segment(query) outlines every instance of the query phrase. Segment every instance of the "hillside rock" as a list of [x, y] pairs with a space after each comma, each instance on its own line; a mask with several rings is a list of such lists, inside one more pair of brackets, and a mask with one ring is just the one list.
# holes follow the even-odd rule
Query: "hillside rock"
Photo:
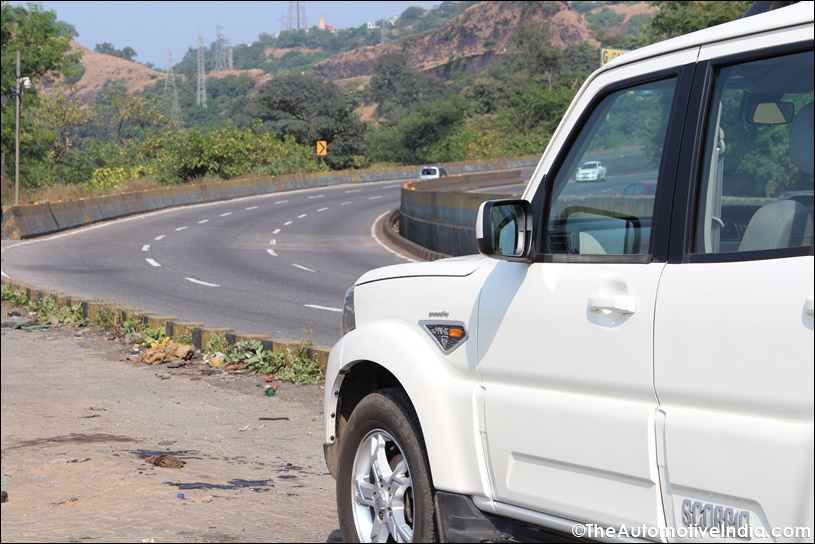
[[81, 103], [89, 103], [93, 101], [97, 93], [101, 91], [105, 85], [111, 82], [121, 82], [128, 94], [141, 93], [147, 87], [153, 85], [165, 77], [164, 73], [152, 69], [139, 63], [109, 55], [96, 52], [72, 40], [71, 44], [74, 48], [83, 51], [81, 62], [85, 72], [74, 86], [75, 96]]
[[[412, 67], [423, 71], [437, 70], [445, 65], [469, 60], [478, 63], [478, 59], [494, 57], [503, 53], [514, 30], [523, 22], [546, 20], [550, 22], [553, 30], [552, 46], [562, 49], [573, 43], [586, 42], [599, 47], [595, 32], [589, 29], [585, 19], [569, 8], [567, 2], [547, 2], [546, 9], [535, 8], [536, 3], [517, 1], [485, 1], [468, 8], [458, 17], [445, 23], [438, 28], [417, 36], [376, 46], [371, 46], [340, 54], [315, 65], [314, 74], [333, 81], [371, 76], [377, 59], [384, 54], [398, 52], [405, 56]], [[546, 12], [557, 11], [549, 17]]]

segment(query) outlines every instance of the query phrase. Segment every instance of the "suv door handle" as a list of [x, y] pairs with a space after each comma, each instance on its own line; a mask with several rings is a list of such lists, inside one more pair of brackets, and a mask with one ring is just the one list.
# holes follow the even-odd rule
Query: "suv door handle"
[[588, 304], [590, 310], [594, 311], [607, 310], [625, 314], [633, 314], [636, 310], [636, 297], [629, 295], [613, 295], [605, 296], [599, 295], [589, 296]]
[[805, 306], [805, 310], [807, 314], [811, 316], [815, 314], [815, 301], [812, 297], [808, 297], [806, 300]]

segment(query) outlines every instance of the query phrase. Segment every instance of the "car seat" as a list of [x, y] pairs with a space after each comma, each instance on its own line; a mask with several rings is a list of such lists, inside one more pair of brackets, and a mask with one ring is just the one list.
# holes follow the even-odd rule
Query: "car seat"
[[[811, 245], [813, 233], [813, 195], [799, 195], [788, 199], [775, 201], [760, 208], [750, 220], [739, 247], [739, 251], [763, 250]], [[800, 171], [810, 176], [815, 173], [815, 158], [812, 151], [815, 144], [813, 116], [815, 109], [811, 101], [799, 111], [790, 130], [790, 159]]]

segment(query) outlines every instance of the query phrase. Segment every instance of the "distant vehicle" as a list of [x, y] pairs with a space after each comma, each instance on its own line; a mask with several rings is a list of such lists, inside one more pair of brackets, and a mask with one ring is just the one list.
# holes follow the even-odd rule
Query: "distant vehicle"
[[605, 181], [606, 177], [607, 169], [602, 163], [601, 161], [589, 161], [582, 164], [582, 165], [577, 171], [575, 178], [577, 182], [586, 181]]
[[644, 182], [635, 182], [627, 185], [617, 194], [620, 196], [644, 196], [653, 195], [656, 193], [657, 181], [646, 181]]
[[431, 179], [435, 179], [443, 177], [447, 177], [448, 175], [445, 169], [440, 167], [434, 166], [424, 166], [420, 171], [419, 176], [419, 180], [422, 181]]

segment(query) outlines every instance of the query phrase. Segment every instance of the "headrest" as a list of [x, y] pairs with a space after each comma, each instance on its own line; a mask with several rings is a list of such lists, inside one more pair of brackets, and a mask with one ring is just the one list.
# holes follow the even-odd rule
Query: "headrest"
[[814, 112], [813, 102], [810, 102], [801, 109], [796, 116], [790, 131], [790, 158], [797, 168], [810, 176], [815, 175], [815, 141], [814, 137], [815, 131], [813, 122]]

